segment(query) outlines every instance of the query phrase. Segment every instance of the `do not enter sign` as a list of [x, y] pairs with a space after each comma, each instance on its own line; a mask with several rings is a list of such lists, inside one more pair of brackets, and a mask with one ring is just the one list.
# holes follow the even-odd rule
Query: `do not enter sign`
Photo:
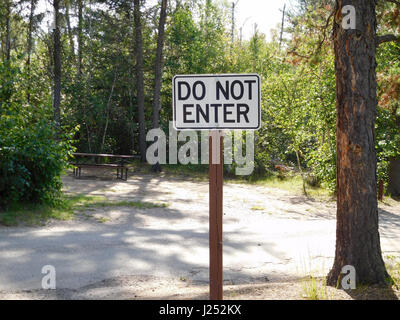
[[180, 130], [190, 129], [193, 130], [209, 130], [216, 129], [220, 130], [227, 129], [232, 130], [236, 129], [241, 130], [256, 130], [260, 128], [261, 120], [260, 77], [255, 74], [231, 74], [227, 75], [178, 75], [173, 78], [173, 99], [174, 121], [175, 129]]
[[220, 130], [258, 130], [261, 125], [261, 108], [260, 77], [255, 74], [231, 74], [227, 75], [178, 75], [173, 78], [173, 122], [176, 130], [211, 130], [209, 140], [209, 207], [210, 213], [209, 217], [210, 273], [210, 299], [219, 300], [223, 298], [223, 243], [222, 236], [223, 214], [223, 140]]

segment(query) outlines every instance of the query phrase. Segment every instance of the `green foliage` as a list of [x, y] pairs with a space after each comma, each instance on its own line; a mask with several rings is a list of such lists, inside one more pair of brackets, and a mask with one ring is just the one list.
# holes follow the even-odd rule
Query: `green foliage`
[[378, 68], [378, 82], [379, 86], [378, 90], [379, 102], [379, 106], [377, 111], [376, 132], [377, 147], [378, 169], [378, 179], [388, 182], [388, 171], [390, 159], [400, 156], [400, 104], [399, 100], [400, 96], [400, 66], [396, 63], [392, 63], [398, 59], [400, 52], [400, 45], [396, 43], [389, 43], [380, 47], [377, 52]]
[[[64, 132], [71, 132], [68, 128], [79, 126], [82, 130], [62, 135], [59, 143], [55, 140], [52, 122], [51, 97], [53, 54], [52, 34], [37, 27], [42, 17], [36, 17], [33, 26], [33, 46], [28, 69], [27, 62], [27, 43], [28, 19], [17, 9], [18, 5], [14, 0], [11, 18], [11, 61], [5, 60], [5, 46], [1, 46], [0, 81], [1, 124], [0, 131], [1, 169], [4, 173], [1, 178], [1, 203], [20, 200], [44, 201], [60, 188], [59, 174], [65, 165], [72, 143], [82, 152], [100, 152], [126, 154], [138, 154], [138, 120], [136, 94], [135, 29], [131, 1], [97, 1], [90, 5], [84, 1], [82, 31], [78, 33], [76, 19], [71, 19], [72, 27], [68, 26], [66, 12], [63, 6], [62, 33], [62, 85], [61, 122], [66, 126]], [[207, 1], [169, 1], [165, 37], [160, 119], [160, 127], [166, 131], [172, 118], [171, 88], [173, 75], [180, 74], [230, 73], [258, 73], [262, 79], [262, 128], [256, 132], [255, 169], [250, 181], [274, 176], [275, 165], [285, 164], [302, 171], [306, 181], [334, 192], [336, 187], [336, 86], [330, 27], [326, 22], [335, 4], [333, 0], [293, 0], [285, 22], [284, 39], [280, 43], [279, 32], [275, 32], [270, 42], [255, 26], [251, 40], [239, 39], [238, 30], [234, 30], [234, 42], [231, 37], [231, 2], [211, 0]], [[377, 50], [379, 93], [379, 103], [376, 126], [378, 161], [378, 177], [387, 181], [389, 160], [400, 154], [400, 70], [397, 62], [400, 52], [399, 43], [387, 43]], [[159, 7], [145, 4], [141, 8], [144, 55], [145, 125], [147, 130], [151, 127], [154, 81], [154, 69]], [[379, 33], [398, 33], [399, 12], [393, 4], [381, 2], [378, 6]], [[6, 32], [7, 4], [4, 0], [0, 5], [0, 37], [5, 40]], [[196, 173], [202, 174], [201, 166], [185, 167], [165, 166], [166, 171], [182, 172], [192, 176]], [[69, 1], [71, 15], [76, 1]], [[81, 39], [80, 56], [77, 39]]]
[[395, 115], [388, 110], [382, 108], [378, 108], [378, 115], [376, 124], [377, 146], [378, 170], [378, 179], [382, 179], [384, 181], [388, 181], [388, 170], [390, 159], [397, 157], [400, 153], [400, 128], [398, 118], [400, 117], [395, 114]]
[[0, 65], [0, 69], [7, 75], [15, 75], [15, 78], [9, 76], [1, 78], [1, 88], [6, 88], [7, 94], [2, 96], [0, 111], [0, 206], [6, 206], [19, 201], [52, 203], [59, 200], [62, 185], [60, 179], [60, 175], [66, 166], [72, 151], [71, 134], [61, 134], [59, 140], [55, 140], [56, 134], [53, 124], [45, 115], [49, 113], [44, 106], [40, 109], [29, 105], [24, 105], [13, 99], [15, 84], [9, 90], [8, 84], [18, 80], [18, 69], [12, 67], [8, 68]]

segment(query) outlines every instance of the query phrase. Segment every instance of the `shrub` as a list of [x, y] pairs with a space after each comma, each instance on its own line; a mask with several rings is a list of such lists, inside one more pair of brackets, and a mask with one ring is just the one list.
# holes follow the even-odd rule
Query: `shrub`
[[17, 202], [45, 203], [52, 204], [60, 199], [62, 185], [60, 178], [60, 174], [67, 165], [68, 159], [72, 151], [72, 146], [71, 142], [72, 134], [60, 134], [56, 141], [55, 124], [51, 121], [52, 113], [52, 108], [47, 106], [47, 103], [33, 105], [26, 102], [26, 94], [23, 88], [23, 75], [18, 67], [11, 61], [0, 61], [0, 207], [7, 207]]
[[70, 135], [63, 136], [58, 140], [55, 139], [55, 131], [52, 122], [45, 119], [31, 122], [27, 121], [26, 117], [9, 110], [5, 113], [4, 108], [0, 115], [0, 205], [4, 207], [12, 203], [17, 202], [52, 203], [60, 198], [62, 183], [61, 185], [60, 175], [68, 163], [69, 156], [72, 151], [72, 147], [69, 141]]

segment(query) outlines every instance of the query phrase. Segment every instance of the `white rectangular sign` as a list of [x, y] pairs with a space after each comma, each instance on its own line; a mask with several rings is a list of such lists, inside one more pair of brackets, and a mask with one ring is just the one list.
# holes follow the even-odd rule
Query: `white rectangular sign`
[[258, 130], [261, 125], [261, 84], [260, 77], [256, 74], [224, 74], [220, 75], [178, 75], [173, 78], [173, 121], [175, 129], [180, 130], [211, 130], [216, 129], [221, 130], [225, 129], [230, 130]]

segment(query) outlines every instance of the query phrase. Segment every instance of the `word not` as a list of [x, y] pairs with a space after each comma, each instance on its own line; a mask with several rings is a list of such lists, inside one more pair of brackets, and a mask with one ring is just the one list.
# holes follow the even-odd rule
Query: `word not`
[[[252, 99], [252, 95], [253, 85], [256, 84], [256, 80], [245, 80], [243, 81], [235, 80], [230, 83], [230, 80], [225, 81], [221, 81], [217, 80], [216, 83], [215, 100], [220, 101], [223, 96], [226, 100], [230, 100], [230, 95], [235, 100], [241, 100], [246, 92], [248, 96], [248, 99]], [[178, 91], [178, 100], [186, 100], [190, 97], [192, 93], [194, 99], [199, 101], [204, 99], [206, 95], [207, 90], [204, 81], [198, 80], [193, 83], [192, 88], [189, 83], [185, 81], [177, 81]], [[185, 95], [182, 94], [184, 86], [186, 90]], [[246, 90], [245, 84], [247, 84], [248, 89]], [[226, 83], [223, 86], [222, 82]], [[199, 90], [202, 93], [198, 94]], [[200, 90], [198, 89], [200, 86]]]
[[46, 290], [51, 289], [56, 289], [56, 271], [54, 266], [50, 265], [45, 265], [44, 267], [43, 265], [41, 272], [42, 274], [46, 274], [42, 279], [42, 289]]

